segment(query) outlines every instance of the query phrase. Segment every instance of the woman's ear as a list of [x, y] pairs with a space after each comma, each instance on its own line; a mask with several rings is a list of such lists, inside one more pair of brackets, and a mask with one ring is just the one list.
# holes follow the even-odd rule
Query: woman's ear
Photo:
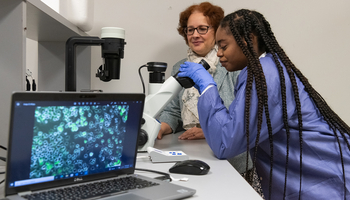
[[247, 46], [247, 43], [244, 38], [242, 38], [244, 45]]
[[[254, 34], [252, 33], [250, 34], [252, 39], [254, 49], [258, 47], [258, 37]], [[242, 39], [242, 40], [245, 46], [247, 46], [247, 42], [245, 40], [243, 36]]]
[[[254, 46], [255, 41], [257, 44], [257, 37], [252, 33], [250, 33], [250, 35], [252, 39], [252, 40]], [[242, 40], [245, 46], [247, 46], [247, 42], [246, 42], [244, 37], [242, 37]]]
[[255, 34], [251, 33], [251, 36], [254, 47], [256, 43], [257, 46], [258, 44], [258, 38]]

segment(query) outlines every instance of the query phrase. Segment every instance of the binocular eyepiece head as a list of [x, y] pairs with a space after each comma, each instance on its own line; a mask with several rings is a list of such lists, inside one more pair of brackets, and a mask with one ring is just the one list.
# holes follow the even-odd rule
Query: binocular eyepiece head
[[[178, 73], [181, 71], [177, 72], [174, 76], [175, 79], [179, 82], [181, 86], [187, 89], [188, 88], [190, 88], [194, 86], [195, 84], [192, 79], [191, 79], [188, 77], [178, 77]], [[203, 58], [199, 63], [200, 64], [207, 70], [211, 67], [210, 66]]]
[[167, 63], [161, 62], [148, 62], [147, 64], [147, 68], [150, 73], [149, 76], [149, 83], [163, 83], [165, 80], [165, 72], [167, 68]]

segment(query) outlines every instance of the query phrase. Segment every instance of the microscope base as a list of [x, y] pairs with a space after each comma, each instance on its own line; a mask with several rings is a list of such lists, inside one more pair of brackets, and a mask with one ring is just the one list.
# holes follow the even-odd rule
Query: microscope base
[[141, 126], [141, 130], [142, 129], [146, 132], [148, 136], [148, 140], [143, 146], [139, 146], [138, 149], [138, 151], [147, 151], [148, 146], [149, 147], [153, 147], [159, 131], [161, 126], [160, 122], [154, 118], [149, 115], [145, 113], [143, 113], [143, 118], [145, 119], [145, 123]]

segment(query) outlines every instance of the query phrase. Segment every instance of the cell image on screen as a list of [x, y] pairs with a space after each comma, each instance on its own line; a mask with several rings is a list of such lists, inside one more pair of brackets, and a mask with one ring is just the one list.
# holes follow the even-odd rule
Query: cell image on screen
[[36, 178], [72, 174], [82, 174], [95, 171], [103, 171], [107, 168], [121, 166], [121, 159], [123, 148], [123, 142], [126, 132], [126, 124], [128, 117], [129, 105], [105, 105], [103, 106], [59, 106], [37, 107], [35, 110], [35, 117], [31, 155], [30, 178]]

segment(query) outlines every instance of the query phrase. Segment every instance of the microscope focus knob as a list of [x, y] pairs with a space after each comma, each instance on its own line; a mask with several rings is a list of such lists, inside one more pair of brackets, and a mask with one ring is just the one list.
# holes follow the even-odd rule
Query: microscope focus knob
[[141, 128], [139, 133], [138, 140], [138, 146], [142, 146], [146, 144], [148, 140], [148, 135], [146, 131], [142, 129]]
[[108, 71], [103, 70], [102, 64], [98, 69], [96, 75], [96, 77], [99, 77], [101, 81], [108, 82], [112, 80], [109, 76]]
[[145, 124], [146, 120], [143, 118], [141, 118], [141, 125]]

